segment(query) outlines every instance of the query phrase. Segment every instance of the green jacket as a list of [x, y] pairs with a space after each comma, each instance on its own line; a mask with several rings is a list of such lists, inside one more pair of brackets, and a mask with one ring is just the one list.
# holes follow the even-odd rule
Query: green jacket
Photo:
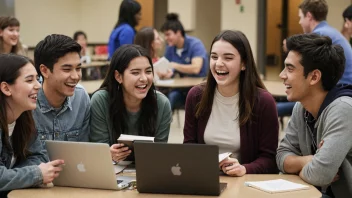
[[[95, 142], [108, 143], [110, 146], [118, 141], [112, 138], [113, 128], [110, 118], [109, 114], [108, 93], [106, 90], [99, 90], [92, 96], [91, 101], [91, 115], [90, 124], [91, 128], [90, 135], [90, 141]], [[167, 142], [170, 130], [170, 125], [172, 121], [172, 113], [170, 103], [167, 97], [161, 93], [157, 91], [156, 94], [158, 109], [156, 127], [155, 142]], [[127, 129], [123, 134], [134, 135], [139, 135], [138, 130], [136, 122], [141, 112], [134, 113], [128, 112], [129, 117], [127, 125]]]

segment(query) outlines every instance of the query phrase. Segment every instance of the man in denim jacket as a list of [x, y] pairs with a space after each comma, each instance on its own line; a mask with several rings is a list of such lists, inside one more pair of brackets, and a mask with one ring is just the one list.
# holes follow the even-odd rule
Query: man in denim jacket
[[10, 169], [11, 160], [13, 155], [13, 151], [7, 149], [5, 145], [2, 144], [1, 137], [3, 137], [2, 131], [0, 128], [0, 197], [2, 197], [10, 190], [24, 188], [33, 186], [37, 186], [43, 183], [43, 178], [41, 170], [38, 166], [42, 163], [45, 163], [49, 161], [46, 150], [45, 150], [37, 137], [35, 137], [29, 146], [29, 150], [31, 153], [26, 160], [16, 164]]
[[81, 141], [89, 142], [88, 138], [90, 129], [89, 123], [90, 115], [90, 100], [86, 91], [78, 83], [81, 79], [82, 74], [81, 69], [80, 55], [81, 47], [79, 44], [69, 37], [64, 35], [53, 34], [48, 36], [37, 44], [34, 54], [35, 67], [38, 73], [42, 76], [43, 80], [42, 88], [39, 90], [37, 103], [37, 107], [33, 113], [37, 131], [38, 131], [40, 140]]

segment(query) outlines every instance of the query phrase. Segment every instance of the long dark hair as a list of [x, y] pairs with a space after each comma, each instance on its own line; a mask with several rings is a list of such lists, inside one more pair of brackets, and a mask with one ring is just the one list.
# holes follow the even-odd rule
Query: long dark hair
[[[210, 52], [211, 54], [212, 47], [215, 42], [222, 40], [227, 42], [237, 49], [241, 57], [241, 61], [245, 64], [245, 70], [241, 71], [240, 75], [239, 92], [239, 120], [240, 126], [244, 125], [251, 120], [252, 112], [255, 102], [258, 91], [258, 88], [266, 89], [258, 74], [254, 60], [251, 48], [247, 38], [242, 32], [236, 31], [226, 30], [217, 35], [214, 39], [211, 45]], [[209, 107], [212, 107], [215, 90], [217, 84], [215, 79], [210, 71], [209, 71], [207, 76], [207, 80], [205, 89], [202, 98], [200, 102], [197, 106], [196, 117], [198, 118], [202, 115], [208, 111]]]
[[[0, 29], [3, 31], [5, 28], [14, 26], [18, 27], [20, 26], [20, 22], [16, 18], [8, 16], [0, 16]], [[23, 50], [21, 42], [20, 43], [19, 39], [16, 45], [12, 47], [11, 52], [12, 53], [19, 54], [24, 51]], [[0, 53], [4, 53], [4, 42], [3, 40], [0, 36]]]
[[[9, 135], [7, 119], [7, 112], [6, 108], [8, 104], [6, 100], [7, 96], [6, 97], [2, 91], [0, 91], [0, 105], [1, 109], [0, 114], [0, 128], [2, 131], [2, 143], [8, 149], [13, 151], [16, 158], [17, 162], [23, 161], [30, 153], [28, 149], [28, 146], [35, 136], [36, 132], [35, 128], [35, 124], [30, 110], [23, 112], [16, 121], [16, 123], [12, 137], [12, 148], [9, 142]], [[19, 77], [21, 68], [31, 62], [28, 58], [23, 56], [12, 54], [0, 54], [0, 83], [5, 82], [10, 85], [15, 83], [16, 79]]]
[[154, 58], [155, 54], [155, 52], [153, 48], [152, 49], [152, 44], [154, 40], [155, 37], [154, 32], [154, 28], [150, 27], [145, 27], [140, 30], [139, 30], [135, 36], [134, 44], [140, 45], [141, 46], [146, 49], [148, 53], [151, 58]]
[[[137, 45], [132, 44], [128, 45], [124, 45], [118, 48], [114, 53], [112, 57], [110, 65], [106, 76], [100, 88], [108, 91], [109, 99], [109, 111], [110, 121], [112, 122], [114, 131], [113, 136], [114, 141], [122, 134], [123, 134], [126, 128], [126, 120], [128, 119], [126, 107], [124, 101], [123, 89], [121, 84], [115, 79], [115, 71], [117, 71], [122, 75], [129, 65], [131, 61], [135, 58], [140, 57], [146, 57], [151, 65], [153, 71], [153, 66], [152, 61], [145, 49]], [[141, 108], [140, 110], [141, 112], [139, 119], [137, 120], [138, 130], [139, 128], [138, 134], [145, 136], [155, 136], [157, 114], [158, 110], [157, 106], [156, 91], [153, 83], [146, 96], [142, 101]]]
[[123, 23], [126, 23], [130, 25], [134, 29], [137, 24], [137, 22], [135, 16], [135, 15], [141, 11], [141, 6], [138, 1], [132, 0], [123, 0], [120, 6], [119, 13], [119, 17], [114, 29], [116, 28]]

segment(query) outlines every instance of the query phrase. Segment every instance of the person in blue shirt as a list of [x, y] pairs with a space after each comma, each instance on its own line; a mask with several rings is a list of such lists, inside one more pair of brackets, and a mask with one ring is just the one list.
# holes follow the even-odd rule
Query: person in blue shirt
[[116, 49], [125, 44], [133, 44], [136, 31], [135, 28], [138, 24], [141, 19], [141, 6], [137, 1], [133, 0], [123, 0], [120, 6], [119, 15], [119, 17], [114, 29], [111, 33], [109, 38], [108, 47], [108, 59], [110, 60]]
[[341, 84], [352, 84], [352, 50], [350, 44], [338, 30], [332, 27], [328, 24], [326, 20], [328, 12], [328, 6], [325, 0], [318, 1], [314, 0], [304, 0], [299, 6], [299, 19], [300, 17], [299, 23], [302, 27], [303, 31], [306, 33], [314, 33], [325, 36], [329, 36], [332, 40], [332, 43], [339, 45], [344, 49], [344, 54], [346, 58], [345, 68], [344, 73], [342, 77], [338, 83]]
[[89, 142], [88, 138], [90, 130], [90, 100], [88, 95], [84, 88], [78, 84], [82, 77], [80, 55], [81, 47], [78, 43], [68, 36], [56, 34], [52, 34], [47, 36], [37, 44], [34, 53], [34, 59], [36, 70], [43, 78], [42, 88], [39, 90], [37, 98], [37, 106], [33, 113], [37, 131], [41, 141], [48, 140], [70, 141]]
[[[158, 72], [159, 77], [162, 79], [172, 78], [175, 74], [179, 74], [180, 77], [206, 77], [209, 65], [208, 64], [208, 56], [205, 48], [203, 43], [197, 38], [186, 35], [184, 28], [178, 18], [178, 15], [174, 13], [169, 13], [166, 17], [166, 22], [162, 25], [161, 30], [165, 35], [165, 39], [167, 42], [168, 46], [166, 47], [165, 56], [171, 63], [172, 70], [168, 70], [168, 72], [164, 73]], [[170, 101], [173, 110], [175, 106], [184, 104], [189, 88], [187, 89], [174, 89], [169, 92], [168, 97]]]

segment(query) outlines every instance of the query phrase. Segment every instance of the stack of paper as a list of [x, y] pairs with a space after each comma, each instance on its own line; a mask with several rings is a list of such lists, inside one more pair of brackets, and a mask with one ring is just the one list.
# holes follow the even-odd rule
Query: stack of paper
[[296, 183], [281, 179], [277, 179], [275, 180], [262, 181], [250, 182], [245, 182], [245, 185], [251, 187], [270, 193], [277, 193], [284, 192], [301, 190], [305, 190], [309, 189], [309, 186]]
[[164, 73], [166, 73], [168, 69], [171, 69], [170, 62], [164, 57], [161, 58], [156, 62], [153, 64], [154, 68], [154, 70]]

